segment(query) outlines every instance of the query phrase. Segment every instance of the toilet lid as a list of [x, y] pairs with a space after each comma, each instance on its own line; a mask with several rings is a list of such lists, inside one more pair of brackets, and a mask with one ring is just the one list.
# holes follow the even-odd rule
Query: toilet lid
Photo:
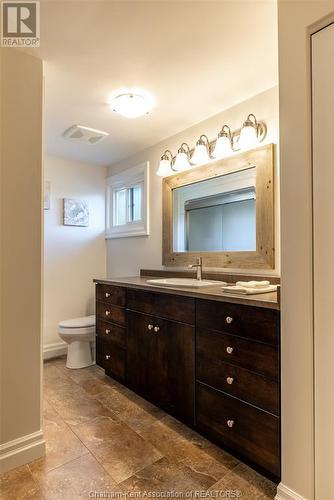
[[59, 323], [59, 327], [64, 328], [82, 328], [95, 326], [95, 315], [91, 315], [91, 316], [82, 317], [69, 320], [65, 320]]

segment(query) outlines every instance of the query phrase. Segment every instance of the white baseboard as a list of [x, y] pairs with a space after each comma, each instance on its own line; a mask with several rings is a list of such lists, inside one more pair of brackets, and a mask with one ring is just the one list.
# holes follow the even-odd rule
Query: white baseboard
[[67, 353], [67, 344], [64, 342], [60, 341], [60, 342], [48, 344], [44, 345], [43, 350], [43, 359], [45, 360], [57, 357], [63, 355]]
[[3, 473], [7, 471], [23, 465], [27, 463], [42, 457], [45, 455], [45, 441], [43, 435], [43, 430], [38, 431], [33, 433], [8, 442], [0, 445], [0, 473]]
[[282, 483], [279, 483], [277, 490], [277, 493], [275, 497], [275, 500], [307, 500], [307, 499], [288, 487]]

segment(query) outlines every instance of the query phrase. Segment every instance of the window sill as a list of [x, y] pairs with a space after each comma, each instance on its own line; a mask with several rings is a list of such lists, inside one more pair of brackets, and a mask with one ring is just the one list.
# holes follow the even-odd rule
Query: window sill
[[108, 234], [105, 236], [105, 240], [123, 238], [128, 237], [149, 236], [149, 232], [148, 232], [144, 230], [143, 231], [133, 232], [128, 232], [120, 233]]

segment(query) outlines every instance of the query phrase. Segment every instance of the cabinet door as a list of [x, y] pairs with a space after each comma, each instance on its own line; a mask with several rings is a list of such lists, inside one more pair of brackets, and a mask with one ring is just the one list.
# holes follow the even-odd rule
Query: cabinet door
[[131, 311], [127, 311], [127, 371], [127, 381], [131, 389], [148, 398], [148, 391], [147, 362], [149, 355], [149, 344], [151, 336], [149, 328], [153, 327], [153, 317], [148, 315], [135, 313]]
[[152, 402], [174, 415], [181, 420], [191, 425], [194, 425], [194, 379], [195, 375], [194, 371], [194, 327], [184, 324], [155, 317], [154, 322], [154, 326], [149, 335], [150, 336], [147, 364], [148, 373], [147, 374], [150, 398]]
[[153, 403], [171, 413], [183, 421], [193, 425], [194, 417], [194, 327], [144, 314], [128, 311], [127, 358], [127, 378], [129, 386], [135, 391], [142, 395]]

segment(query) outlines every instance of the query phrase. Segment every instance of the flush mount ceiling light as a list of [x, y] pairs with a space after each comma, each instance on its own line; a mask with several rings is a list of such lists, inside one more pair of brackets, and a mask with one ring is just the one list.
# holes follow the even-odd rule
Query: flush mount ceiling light
[[78, 142], [83, 142], [89, 144], [95, 144], [99, 142], [109, 135], [108, 133], [99, 130], [84, 126], [80, 125], [74, 125], [65, 130], [62, 137]]
[[186, 143], [182, 143], [180, 147], [176, 156], [173, 169], [176, 171], [182, 171], [191, 168], [191, 165], [189, 160], [190, 156], [190, 148], [188, 144]]
[[266, 131], [263, 123], [259, 123], [256, 118], [254, 114], [249, 114], [241, 129], [238, 141], [238, 146], [243, 149], [248, 149], [254, 146], [264, 138]]
[[157, 169], [156, 175], [163, 177], [166, 177], [176, 172], [173, 168], [173, 155], [170, 150], [166, 150], [162, 156], [160, 161], [158, 171]]
[[255, 115], [251, 113], [247, 117], [241, 128], [232, 132], [228, 125], [224, 125], [218, 135], [217, 139], [210, 142], [206, 135], [202, 134], [197, 142], [192, 154], [188, 143], [182, 143], [179, 149], [174, 162], [173, 161], [173, 155], [168, 149], [161, 158], [157, 175], [162, 177], [170, 175], [174, 172], [186, 170], [192, 167], [207, 163], [213, 159], [217, 159], [226, 157], [242, 149], [249, 149], [257, 145], [265, 139], [267, 131], [266, 124], [262, 121], [257, 121]]
[[135, 89], [131, 90], [121, 90], [114, 93], [109, 100], [109, 103], [114, 111], [120, 114], [125, 117], [130, 118], [136, 118], [149, 113], [152, 109], [154, 105], [154, 100], [152, 96], [146, 92]]
[[215, 158], [224, 157], [222, 156], [227, 156], [233, 152], [233, 139], [231, 131], [229, 125], [224, 125], [218, 135], [212, 155]]
[[210, 146], [208, 138], [206, 135], [202, 134], [196, 144], [193, 154], [191, 158], [191, 162], [195, 165], [199, 165], [207, 162], [210, 160], [210, 156], [209, 151]]

